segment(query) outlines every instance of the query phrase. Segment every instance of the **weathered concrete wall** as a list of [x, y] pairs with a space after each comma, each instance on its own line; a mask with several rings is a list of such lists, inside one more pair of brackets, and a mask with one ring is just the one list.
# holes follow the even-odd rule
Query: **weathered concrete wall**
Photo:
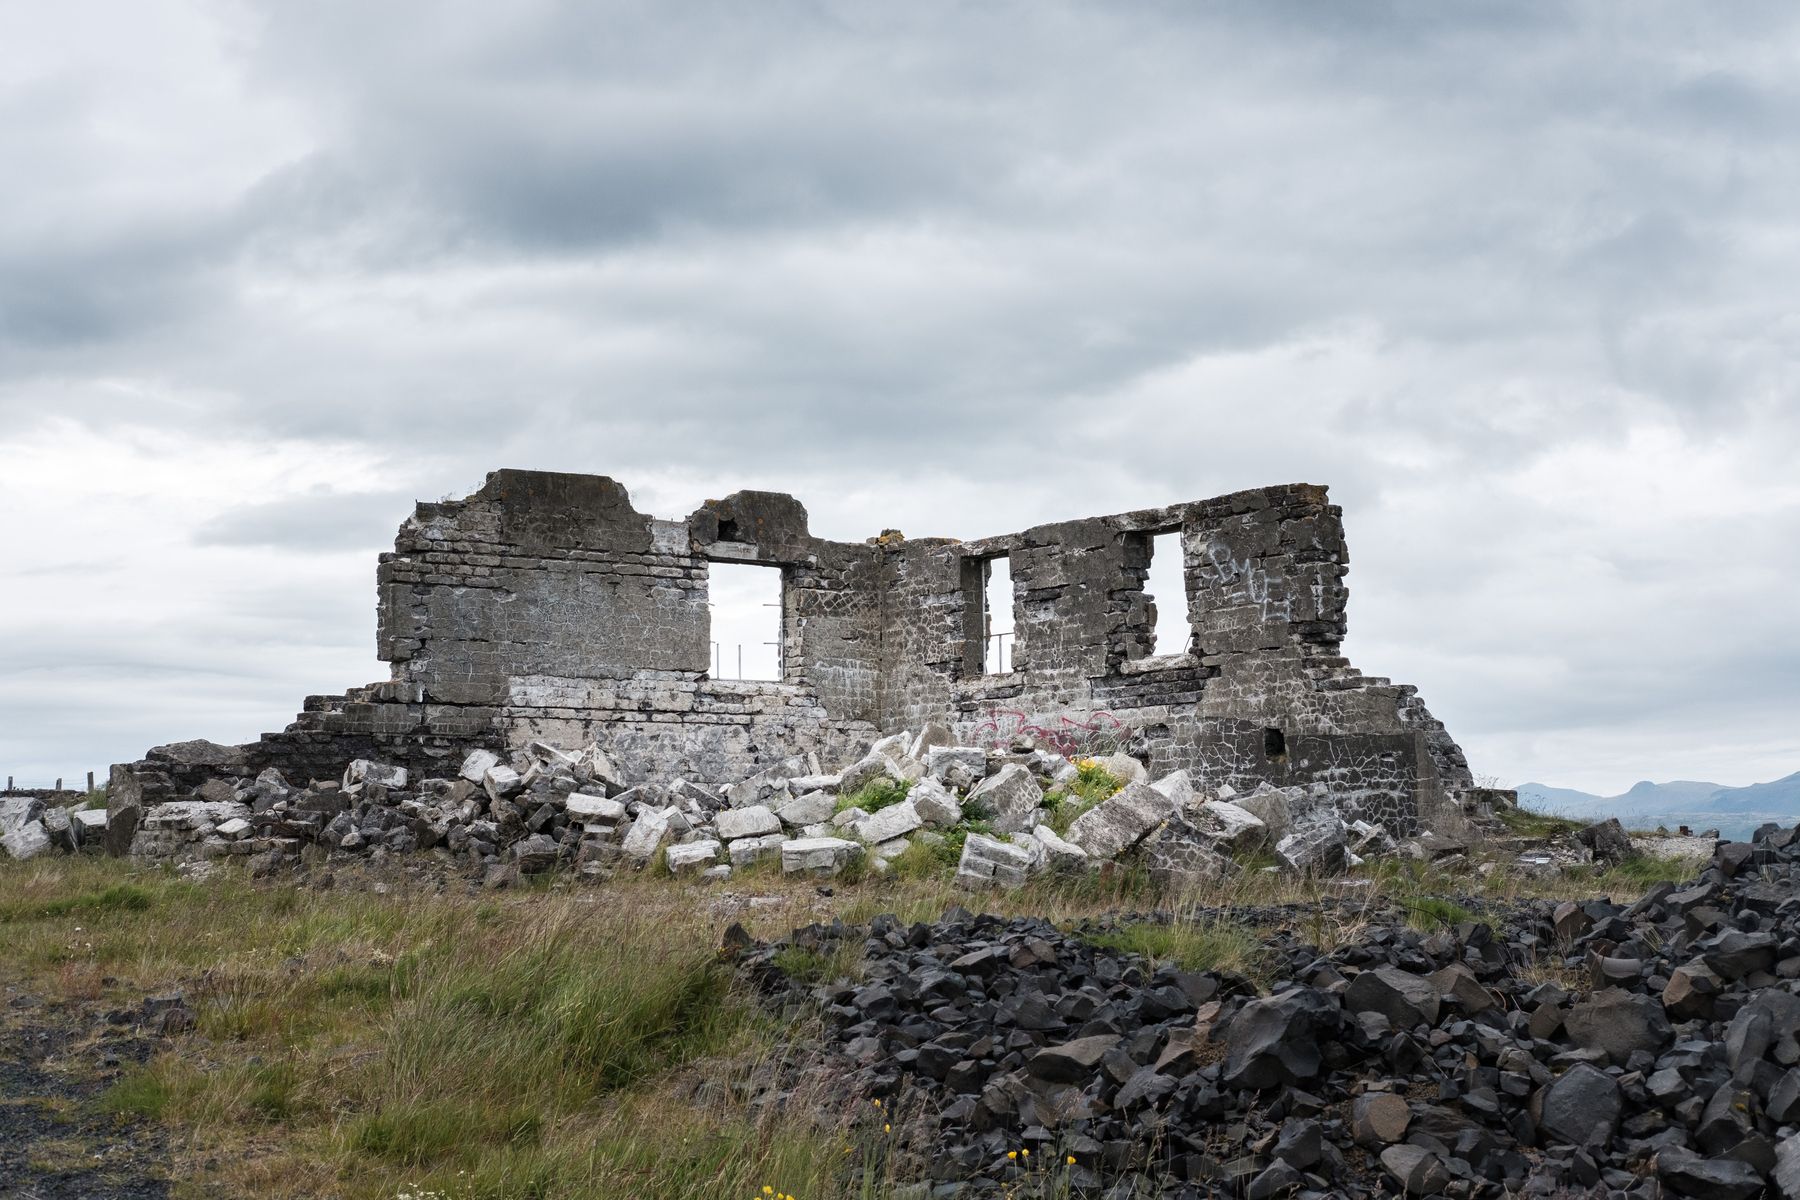
[[[469, 498], [419, 505], [378, 567], [378, 647], [394, 678], [338, 697], [312, 697], [297, 723], [209, 769], [252, 774], [269, 765], [301, 778], [334, 774], [350, 757], [376, 756], [430, 775], [475, 744], [504, 748], [539, 738], [566, 746], [596, 740], [625, 770], [643, 779], [731, 782], [792, 753], [838, 762], [878, 734], [941, 719], [971, 739], [1025, 722], [1057, 729], [1116, 718], [1155, 771], [1188, 768], [1199, 783], [1249, 790], [1261, 781], [1328, 786], [1349, 808], [1402, 832], [1450, 819], [1471, 779], [1460, 751], [1410, 688], [1362, 676], [1337, 653], [1345, 631], [1347, 559], [1340, 512], [1317, 485], [1273, 487], [1159, 509], [1062, 522], [974, 542], [889, 536], [845, 544], [812, 537], [804, 508], [788, 495], [743, 491], [673, 522], [637, 512], [621, 484], [596, 476], [498, 470]], [[710, 678], [709, 563], [751, 561], [781, 569], [783, 680], [765, 684]], [[982, 592], [990, 562], [1008, 556], [1014, 584], [1012, 671], [982, 674]], [[1152, 597], [1144, 592], [1154, 535], [1179, 531], [1186, 596]], [[182, 794], [207, 767], [159, 757], [142, 764], [148, 793]], [[1152, 656], [1157, 605], [1184, 606], [1191, 638], [1182, 653]]]

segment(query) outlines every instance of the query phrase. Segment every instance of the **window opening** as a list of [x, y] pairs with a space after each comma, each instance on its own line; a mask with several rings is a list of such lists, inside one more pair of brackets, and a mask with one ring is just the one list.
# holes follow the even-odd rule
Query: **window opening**
[[1014, 592], [1009, 557], [1001, 556], [986, 561], [986, 577], [983, 589], [983, 669], [985, 674], [1000, 674], [1012, 672], [1014, 644]]
[[780, 682], [783, 678], [782, 646], [784, 577], [781, 567], [758, 564], [709, 562], [708, 574], [712, 678]]
[[1151, 655], [1174, 655], [1188, 652], [1191, 636], [1183, 555], [1179, 530], [1154, 534], [1148, 539], [1149, 565], [1144, 587], [1146, 598], [1155, 603], [1156, 617]]
[[1264, 730], [1264, 749], [1266, 757], [1273, 759], [1286, 755], [1285, 736], [1280, 729], [1271, 727]]

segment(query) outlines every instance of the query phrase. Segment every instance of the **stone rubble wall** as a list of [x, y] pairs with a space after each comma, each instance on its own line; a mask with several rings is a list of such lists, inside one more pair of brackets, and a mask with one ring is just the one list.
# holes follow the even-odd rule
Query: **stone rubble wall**
[[[800, 502], [779, 493], [740, 492], [671, 521], [637, 512], [622, 486], [608, 477], [500, 470], [466, 499], [419, 504], [378, 566], [378, 654], [392, 665], [393, 679], [330, 697], [311, 697], [293, 724], [246, 746], [192, 755], [162, 747], [123, 769], [143, 803], [192, 798], [211, 776], [247, 780], [272, 767], [291, 780], [334, 779], [356, 758], [402, 765], [422, 778], [447, 775], [473, 748], [515, 752], [532, 741], [597, 746], [634, 779], [724, 786], [795, 753], [847, 761], [882, 734], [942, 720], [964, 741], [995, 740], [1009, 721], [1058, 730], [1125, 727], [1116, 738], [1160, 774], [1186, 769], [1205, 788], [1307, 787], [1336, 794], [1342, 807], [1399, 833], [1454, 826], [1472, 779], [1461, 751], [1410, 688], [1359, 674], [1338, 652], [1345, 631], [1347, 559], [1340, 512], [1314, 484], [1264, 488], [1166, 508], [1054, 523], [976, 542], [884, 536], [850, 544], [813, 537]], [[762, 684], [711, 679], [708, 580], [711, 562], [761, 563], [783, 572], [783, 680]], [[982, 674], [982, 592], [990, 561], [1008, 556], [1015, 589], [1013, 671]], [[1187, 597], [1151, 597], [1145, 591], [1154, 534], [1179, 531]], [[1158, 604], [1185, 603], [1191, 638], [1179, 654], [1152, 656]]]

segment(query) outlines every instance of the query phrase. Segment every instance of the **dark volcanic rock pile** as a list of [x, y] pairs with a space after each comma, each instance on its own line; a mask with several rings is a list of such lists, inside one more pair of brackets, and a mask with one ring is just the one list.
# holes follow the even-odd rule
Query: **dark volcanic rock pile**
[[[777, 994], [805, 993], [825, 1006], [831, 1053], [864, 1095], [919, 1104], [934, 1122], [924, 1195], [1044, 1194], [1205, 1196], [1552, 1195], [1740, 1197], [1800, 1195], [1800, 907], [1798, 831], [1763, 829], [1754, 843], [1721, 844], [1711, 867], [1689, 886], [1660, 885], [1634, 904], [1531, 902], [1485, 912], [1485, 920], [1427, 933], [1407, 927], [1397, 910], [1379, 917], [1351, 943], [1323, 954], [1293, 934], [1294, 909], [1231, 913], [1267, 933], [1268, 993], [1235, 975], [1156, 967], [1038, 919], [999, 919], [953, 910], [936, 924], [811, 927], [745, 956], [751, 975]], [[864, 939], [864, 978], [807, 988], [779, 971], [787, 947], [821, 947], [843, 938]], [[1020, 1152], [1059, 1169], [1022, 1173]]]

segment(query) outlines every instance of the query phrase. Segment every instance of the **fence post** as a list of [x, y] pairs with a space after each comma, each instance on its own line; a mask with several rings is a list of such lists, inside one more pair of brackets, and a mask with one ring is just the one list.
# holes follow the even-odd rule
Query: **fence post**
[[63, 779], [59, 776], [55, 782], [55, 790], [60, 791], [63, 789]]
[[95, 777], [93, 770], [87, 771], [87, 791], [91, 793], [95, 790], [95, 785], [94, 781]]

